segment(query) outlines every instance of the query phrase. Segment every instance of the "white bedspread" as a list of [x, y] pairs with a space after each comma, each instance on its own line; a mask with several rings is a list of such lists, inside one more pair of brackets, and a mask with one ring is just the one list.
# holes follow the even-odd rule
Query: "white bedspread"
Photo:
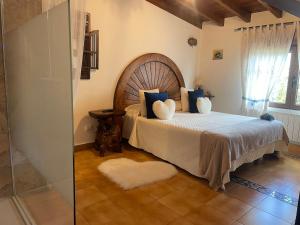
[[[186, 170], [192, 174], [210, 180], [208, 176], [201, 171], [201, 167], [203, 158], [200, 158], [201, 148], [200, 137], [203, 132], [221, 130], [227, 127], [237, 126], [239, 124], [256, 120], [256, 118], [213, 112], [209, 114], [176, 113], [173, 119], [168, 121], [152, 120], [142, 117], [136, 117], [135, 122], [130, 136], [129, 143], [133, 146], [145, 150]], [[267, 145], [255, 151], [251, 151], [251, 157], [245, 153], [239, 156], [239, 158], [231, 161], [228, 159], [229, 168], [225, 175], [222, 175], [222, 188], [229, 180], [229, 172], [235, 169], [243, 163], [252, 161], [264, 155], [264, 154], [273, 152], [275, 143], [271, 145]], [[220, 184], [210, 182], [210, 185], [215, 188], [219, 188]]]

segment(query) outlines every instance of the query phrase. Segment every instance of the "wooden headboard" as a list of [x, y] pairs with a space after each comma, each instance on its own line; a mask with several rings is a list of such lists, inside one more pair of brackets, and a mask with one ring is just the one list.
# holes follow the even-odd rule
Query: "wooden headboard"
[[117, 85], [115, 92], [114, 99], [114, 111], [123, 110], [130, 105], [139, 103], [139, 90], [148, 90], [158, 88], [162, 92], [167, 92], [172, 99], [176, 100], [180, 100], [180, 87], [185, 87], [184, 79], [179, 69], [175, 63], [169, 58], [161, 54], [155, 53], [150, 53], [141, 56], [137, 58], [127, 66], [120, 78]]

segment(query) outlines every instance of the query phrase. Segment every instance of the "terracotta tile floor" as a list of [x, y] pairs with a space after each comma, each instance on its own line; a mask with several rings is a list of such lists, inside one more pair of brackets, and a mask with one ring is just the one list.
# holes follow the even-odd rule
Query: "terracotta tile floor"
[[74, 218], [74, 214], [73, 207], [62, 197], [60, 193], [54, 190], [50, 190], [45, 188], [46, 189], [41, 189], [34, 192], [28, 193], [21, 197], [23, 203], [30, 214], [36, 223], [40, 225], [66, 225], [73, 224]]
[[[242, 166], [236, 171], [236, 175], [243, 178], [254, 182], [282, 193], [293, 197], [298, 198], [300, 190], [300, 158], [294, 158], [283, 156], [279, 159], [272, 157], [265, 157], [264, 159], [252, 164], [246, 164]], [[289, 149], [297, 150], [300, 152], [300, 146], [290, 145]]]
[[17, 208], [16, 208], [11, 199], [0, 199], [0, 224], [7, 225], [24, 225], [24, 223], [18, 212]]
[[[209, 188], [206, 181], [190, 175], [182, 170], [173, 178], [142, 187], [127, 191], [123, 190], [100, 173], [98, 172], [97, 167], [100, 163], [111, 158], [126, 157], [138, 161], [155, 160], [159, 159], [145, 152], [134, 149], [126, 145], [122, 153], [111, 154], [102, 158], [98, 156], [97, 152], [91, 149], [75, 152], [76, 192], [77, 220], [77, 225], [173, 225], [288, 225], [293, 223], [295, 219], [296, 207], [290, 205], [234, 183], [229, 183], [225, 192], [216, 192]], [[293, 173], [300, 168], [300, 161], [290, 161], [288, 159], [275, 162], [263, 161], [256, 164], [252, 164], [240, 170], [252, 178], [256, 179], [255, 173], [259, 181], [269, 182], [271, 185], [271, 180], [266, 178], [271, 174], [277, 177], [275, 180], [280, 179], [285, 182], [276, 184], [288, 187], [292, 184], [297, 183], [291, 180], [298, 177]], [[292, 166], [292, 174], [288, 174], [287, 164]], [[255, 171], [245, 173], [251, 169]]]

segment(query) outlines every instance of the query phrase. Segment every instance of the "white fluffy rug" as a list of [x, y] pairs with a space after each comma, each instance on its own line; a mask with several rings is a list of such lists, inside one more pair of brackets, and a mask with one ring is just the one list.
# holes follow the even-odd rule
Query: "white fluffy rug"
[[117, 159], [112, 159], [104, 162], [98, 166], [98, 170], [110, 179], [126, 190], [141, 186], [162, 180], [170, 178], [178, 172], [174, 166], [164, 162], [156, 161], [137, 162], [126, 158], [119, 158]]

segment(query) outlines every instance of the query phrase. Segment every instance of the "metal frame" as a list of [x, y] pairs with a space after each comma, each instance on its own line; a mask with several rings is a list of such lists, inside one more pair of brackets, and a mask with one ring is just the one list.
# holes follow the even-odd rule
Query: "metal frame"
[[300, 76], [299, 70], [298, 55], [297, 46], [295, 41], [295, 39], [291, 48], [292, 57], [291, 60], [289, 75], [287, 90], [286, 100], [284, 104], [280, 103], [272, 102], [271, 101], [269, 105], [270, 107], [288, 109], [296, 110], [300, 110], [300, 105], [296, 105], [297, 98], [297, 94], [299, 86], [299, 74]]
[[299, 193], [299, 198], [298, 202], [297, 213], [295, 223], [295, 225], [300, 225], [300, 195]]
[[17, 196], [13, 196], [11, 199], [16, 208], [20, 215], [22, 219], [25, 224], [26, 225], [37, 225], [37, 224], [29, 212], [26, 208], [25, 204], [24, 204], [22, 199], [21, 198]]

